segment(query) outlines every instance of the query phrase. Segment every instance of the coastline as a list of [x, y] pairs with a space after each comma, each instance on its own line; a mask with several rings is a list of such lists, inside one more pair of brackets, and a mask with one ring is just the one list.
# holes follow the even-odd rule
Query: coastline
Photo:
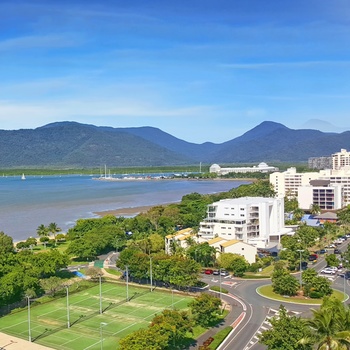
[[92, 213], [100, 217], [106, 216], [107, 215], [111, 215], [119, 217], [123, 216], [126, 217], [133, 217], [141, 213], [145, 213], [146, 212], [150, 209], [156, 206], [166, 206], [171, 204], [175, 204], [178, 202], [174, 202], [170, 203], [156, 204], [151, 205], [141, 206], [134, 207], [122, 208], [111, 210], [102, 211], [94, 212]]

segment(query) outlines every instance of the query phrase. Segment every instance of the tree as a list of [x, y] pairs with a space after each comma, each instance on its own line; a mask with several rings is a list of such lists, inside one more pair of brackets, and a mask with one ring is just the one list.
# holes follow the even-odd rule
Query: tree
[[330, 266], [339, 266], [340, 262], [340, 261], [336, 255], [337, 254], [330, 254], [326, 256], [325, 259], [329, 267]]
[[168, 338], [167, 334], [162, 334], [158, 331], [157, 327], [153, 327], [145, 329], [140, 329], [128, 335], [120, 340], [119, 345], [119, 350], [162, 350], [167, 348], [168, 344]]
[[41, 286], [45, 291], [46, 292], [50, 294], [53, 294], [62, 287], [63, 282], [62, 279], [56, 276], [51, 276], [51, 277], [44, 279], [43, 278], [40, 282]]
[[228, 253], [223, 253], [219, 256], [218, 261], [219, 265], [223, 268], [233, 272], [235, 276], [241, 277], [248, 270], [249, 266], [249, 264], [244, 257], [238, 254]]
[[[350, 346], [350, 333], [349, 329], [344, 329], [337, 314], [338, 309], [324, 305], [318, 310], [312, 310], [313, 314], [313, 318], [307, 321], [307, 323], [312, 331], [313, 331], [313, 335], [318, 345], [317, 349], [324, 350], [337, 350], [348, 349]], [[307, 343], [308, 339], [303, 339], [301, 343]]]
[[39, 225], [37, 229], [37, 233], [39, 237], [44, 237], [49, 236], [49, 231], [48, 226], [47, 228], [44, 224], [40, 224], [42, 225]]
[[310, 210], [311, 214], [316, 215], [320, 214], [321, 212], [320, 206], [316, 204], [312, 203], [310, 206]]
[[58, 227], [56, 223], [53, 222], [49, 224], [47, 228], [50, 234], [51, 232], [54, 237], [54, 238], [56, 242], [56, 234], [61, 231], [61, 228]]
[[287, 274], [283, 275], [274, 279], [272, 284], [274, 292], [279, 294], [282, 295], [286, 295], [291, 296], [296, 295], [297, 292], [299, 288], [299, 283], [297, 279], [289, 274]]
[[179, 344], [186, 336], [186, 332], [192, 332], [193, 323], [186, 311], [169, 310], [165, 309], [160, 315], [156, 315], [153, 319], [150, 327], [158, 326], [158, 330], [159, 330], [161, 334], [166, 334], [168, 338], [168, 344]]
[[202, 293], [194, 299], [189, 305], [193, 318], [197, 324], [199, 324], [205, 327], [209, 326], [211, 323], [216, 322], [220, 313], [221, 300], [218, 298], [206, 293]]
[[1, 231], [0, 234], [0, 255], [13, 252], [14, 249], [13, 242], [12, 238]]
[[210, 246], [207, 242], [205, 242], [201, 244], [196, 244], [187, 248], [186, 253], [187, 255], [203, 266], [212, 266], [215, 261], [216, 251], [215, 247]]
[[298, 208], [296, 208], [293, 212], [293, 218], [297, 221], [299, 222], [299, 220], [300, 222], [304, 214], [304, 211], [302, 209]]
[[270, 329], [263, 331], [259, 337], [259, 342], [267, 347], [268, 350], [311, 350], [312, 346], [308, 344], [304, 346], [300, 344], [300, 339], [310, 339], [311, 335], [311, 331], [305, 324], [304, 320], [294, 315], [289, 315], [285, 307], [281, 305], [279, 309], [279, 313], [278, 317], [273, 317], [269, 320], [272, 326]]

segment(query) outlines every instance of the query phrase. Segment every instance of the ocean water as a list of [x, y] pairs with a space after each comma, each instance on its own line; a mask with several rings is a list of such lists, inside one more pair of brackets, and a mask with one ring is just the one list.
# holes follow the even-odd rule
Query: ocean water
[[183, 195], [195, 192], [203, 194], [227, 191], [247, 182], [242, 181], [188, 180], [163, 179], [159, 180], [115, 181], [111, 182], [93, 180], [91, 176], [68, 175], [70, 176], [27, 176], [25, 181], [18, 177], [0, 177], [0, 230], [13, 237], [14, 241], [25, 239], [31, 236], [35, 237], [37, 227], [41, 224], [47, 225], [53, 221], [64, 231], [73, 226], [77, 219], [82, 218], [95, 217], [93, 212], [150, 205], [154, 205], [180, 201]]

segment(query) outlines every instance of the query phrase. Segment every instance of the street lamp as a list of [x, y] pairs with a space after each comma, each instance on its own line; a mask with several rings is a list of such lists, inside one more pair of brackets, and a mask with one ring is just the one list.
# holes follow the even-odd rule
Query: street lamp
[[99, 303], [99, 313], [102, 314], [102, 285], [101, 281], [102, 275], [101, 273], [97, 276], [99, 276], [99, 300], [100, 298]]
[[152, 269], [152, 258], [150, 255], [150, 283], [151, 293], [152, 291], [153, 282]]
[[106, 324], [108, 323], [102, 322], [100, 324], [100, 349], [103, 350], [103, 327], [108, 325]]
[[28, 305], [27, 303], [28, 309], [28, 341], [30, 342], [32, 341], [31, 334], [31, 322], [30, 305], [30, 296], [27, 295], [26, 297], [28, 301]]
[[300, 253], [300, 274], [299, 278], [300, 290], [302, 287], [302, 268], [301, 253], [305, 250], [299, 249], [296, 251]]
[[65, 285], [66, 291], [66, 297], [67, 301], [66, 299], [67, 316], [67, 328], [70, 328], [70, 318], [69, 301], [69, 286], [67, 285]]
[[129, 276], [128, 267], [126, 264], [125, 268], [126, 266], [126, 301], [129, 301], [129, 288], [128, 290]]

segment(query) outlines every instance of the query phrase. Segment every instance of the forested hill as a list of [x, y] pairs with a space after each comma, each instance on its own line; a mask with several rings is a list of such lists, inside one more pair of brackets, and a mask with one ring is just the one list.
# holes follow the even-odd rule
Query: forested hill
[[350, 149], [350, 132], [336, 133], [325, 133], [311, 129], [294, 130], [276, 122], [264, 122], [241, 136], [220, 144], [216, 144], [208, 142], [201, 144], [189, 143], [153, 127], [125, 128], [100, 127], [72, 122], [59, 122], [46, 125], [35, 129], [7, 130], [0, 130], [0, 168], [21, 167], [97, 167], [106, 163], [110, 167], [184, 165], [201, 162], [206, 164], [219, 163], [240, 163], [292, 161], [306, 161], [309, 157], [322, 156], [328, 156], [342, 148]]

